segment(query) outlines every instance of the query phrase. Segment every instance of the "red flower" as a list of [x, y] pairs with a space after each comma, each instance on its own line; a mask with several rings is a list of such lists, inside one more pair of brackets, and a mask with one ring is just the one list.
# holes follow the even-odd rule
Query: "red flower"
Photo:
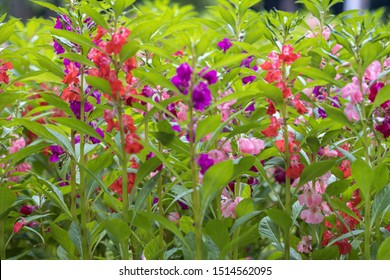
[[274, 104], [271, 100], [267, 99], [268, 104], [268, 108], [267, 109], [266, 114], [271, 115], [271, 116], [276, 113], [276, 108], [275, 110]]
[[126, 135], [125, 144], [125, 151], [130, 154], [134, 154], [139, 153], [144, 147], [137, 141], [141, 139], [134, 133], [129, 133]]
[[114, 129], [119, 130], [119, 125], [118, 121], [114, 121], [115, 117], [115, 112], [113, 111], [105, 110], [104, 112], [104, 116], [103, 116], [107, 124], [107, 132], [111, 132], [113, 128]]
[[[120, 196], [122, 196], [122, 191], [123, 177], [119, 177], [115, 182], [110, 185], [110, 189], [112, 190]], [[133, 187], [136, 179], [136, 174], [134, 173], [128, 173], [127, 176], [128, 193], [131, 193]], [[136, 169], [138, 168], [138, 166], [137, 162], [133, 159], [131, 159], [132, 165], [131, 163], [131, 168]]]
[[127, 38], [130, 34], [130, 30], [126, 29], [128, 28], [121, 27], [119, 30], [119, 32], [113, 34], [111, 40], [106, 45], [106, 52], [110, 54], [114, 53], [115, 54], [119, 54], [122, 48], [126, 43]]
[[123, 115], [123, 121], [125, 129], [125, 132], [129, 132], [134, 133], [136, 129], [136, 127], [134, 125], [134, 121], [132, 117], [128, 115]]
[[351, 244], [348, 241], [348, 239], [343, 239], [339, 241], [338, 241], [335, 243], [338, 247], [339, 251], [341, 255], [345, 255], [349, 254], [352, 248]]
[[[6, 84], [10, 83], [9, 82], [9, 78], [6, 72], [10, 69], [13, 69], [13, 65], [9, 62], [4, 62], [6, 63], [0, 64], [0, 83], [3, 82]], [[0, 63], [2, 62], [0, 59]]]
[[351, 176], [351, 170], [350, 165], [351, 165], [349, 160], [343, 160], [339, 167], [337, 168], [342, 171], [344, 175], [344, 178], [347, 178]]
[[100, 26], [98, 26], [97, 29], [97, 33], [93, 39], [94, 42], [98, 42], [101, 38], [101, 37], [105, 36], [103, 35], [107, 33], [107, 31], [105, 29]]
[[300, 177], [301, 173], [302, 173], [305, 166], [301, 163], [296, 164], [298, 165], [290, 166], [286, 171], [286, 175], [288, 178], [295, 179]]
[[283, 61], [283, 62], [287, 64], [291, 64], [296, 60], [300, 58], [300, 53], [296, 54], [292, 53], [294, 52], [293, 46], [292, 48], [291, 45], [284, 45], [282, 48], [282, 52], [279, 56], [279, 59]]
[[386, 230], [390, 232], [390, 222], [387, 227], [385, 227]]
[[280, 124], [277, 119], [276, 117], [271, 117], [271, 122], [269, 126], [265, 129], [261, 131], [264, 136], [267, 137], [274, 137], [278, 136], [278, 131], [280, 128]]
[[21, 218], [21, 220], [15, 223], [13, 227], [13, 231], [16, 235], [26, 224], [26, 222], [24, 218]]
[[327, 245], [328, 245], [329, 241], [334, 237], [334, 234], [329, 230], [327, 230], [323, 233], [323, 237], [321, 245], [324, 247]]
[[66, 88], [64, 90], [61, 95], [61, 98], [64, 100], [69, 101], [71, 100], [80, 101], [79, 90], [79, 88], [75, 86], [74, 85], [73, 83]]
[[69, 85], [70, 84], [75, 83], [73, 84], [77, 84], [79, 83], [79, 79], [77, 77], [79, 74], [79, 70], [76, 66], [75, 63], [71, 62], [66, 68], [66, 69], [68, 73], [64, 78], [62, 82]]

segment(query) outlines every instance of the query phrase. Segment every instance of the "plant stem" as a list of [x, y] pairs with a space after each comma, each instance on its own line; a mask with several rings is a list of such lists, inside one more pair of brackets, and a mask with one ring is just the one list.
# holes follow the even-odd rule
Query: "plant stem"
[[[241, 178], [239, 177], [236, 182], [236, 184], [234, 190], [234, 198], [240, 196], [241, 180]], [[237, 260], [238, 258], [238, 252], [239, 246], [237, 241], [233, 249], [233, 255], [232, 260]], [[240, 234], [240, 228], [238, 228], [234, 234], [232, 240], [236, 240]]]
[[366, 261], [371, 259], [370, 247], [371, 239], [371, 227], [370, 222], [371, 216], [370, 218], [371, 212], [371, 203], [370, 198], [369, 196], [365, 198], [365, 212], [364, 219], [365, 225], [364, 251]]
[[[122, 101], [119, 97], [118, 104], [118, 120], [120, 128], [121, 150], [121, 158], [122, 180], [122, 218], [125, 223], [128, 224], [128, 217], [129, 205], [128, 190], [127, 169], [128, 157], [124, 147], [125, 147], [125, 135], [123, 119], [122, 113]], [[122, 253], [122, 257], [125, 261], [129, 259], [129, 241], [130, 240], [126, 239], [123, 244]]]
[[5, 260], [6, 258], [6, 254], [5, 237], [5, 227], [4, 222], [2, 219], [0, 222], [0, 258], [1, 260]]
[[202, 258], [202, 219], [201, 215], [200, 194], [200, 190], [198, 187], [198, 168], [196, 162], [197, 154], [196, 156], [195, 137], [193, 129], [194, 125], [193, 112], [193, 106], [191, 101], [190, 103], [189, 109], [190, 113], [189, 129], [191, 164], [192, 178], [193, 196], [192, 194], [194, 216], [195, 224], [195, 232], [196, 254], [196, 259], [201, 260]]
[[[164, 217], [163, 198], [164, 193], [163, 192], [163, 178], [161, 175], [158, 179], [157, 185], [158, 201], [158, 207], [159, 215], [162, 217]], [[165, 247], [164, 236], [164, 231], [163, 227], [160, 226], [159, 229], [159, 236], [160, 248], [164, 248]], [[158, 151], [161, 153], [163, 149], [163, 147], [161, 143], [159, 143], [158, 147]], [[163, 259], [163, 254], [164, 254], [163, 250], [161, 250], [161, 259]]]
[[[285, 183], [286, 187], [285, 192], [285, 211], [288, 216], [291, 216], [291, 193], [290, 178], [287, 177], [287, 171], [290, 166], [289, 142], [288, 137], [287, 111], [286, 104], [284, 104], [282, 109], [283, 123], [283, 132], [285, 148], [285, 154], [286, 172]], [[290, 258], [290, 229], [291, 231], [290, 227], [289, 229], [285, 231], [284, 246], [284, 258], [287, 260], [291, 259]]]
[[[76, 161], [77, 159], [72, 158], [71, 161], [70, 172], [70, 176], [71, 196], [71, 210], [72, 218], [75, 223], [78, 223], [77, 212], [77, 206], [76, 202], [77, 196], [76, 171], [77, 173], [76, 165]], [[71, 133], [71, 143], [73, 151], [75, 151], [75, 133], [76, 133], [72, 128]]]
[[[87, 260], [91, 259], [88, 241], [88, 231], [87, 226], [88, 220], [89, 208], [86, 191], [85, 180], [85, 170], [82, 168], [79, 169], [80, 176], [80, 180], [79, 191], [80, 195], [81, 225], [82, 249], [83, 253], [83, 259]], [[80, 70], [80, 102], [81, 100], [80, 109], [80, 119], [83, 123], [85, 120], [85, 114], [84, 110], [86, 98], [85, 97], [84, 89], [83, 85], [84, 81], [84, 65], [81, 65]], [[85, 137], [84, 133], [80, 132], [80, 157], [79, 162], [80, 166], [84, 167], [86, 162], [85, 153]]]

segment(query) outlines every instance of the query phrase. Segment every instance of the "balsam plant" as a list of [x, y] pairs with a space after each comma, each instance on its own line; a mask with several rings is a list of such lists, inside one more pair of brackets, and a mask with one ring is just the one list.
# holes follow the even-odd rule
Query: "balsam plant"
[[57, 13], [57, 17], [48, 20], [31, 18], [25, 25], [16, 19], [5, 21], [6, 15], [1, 16], [0, 63], [0, 259], [355, 259], [389, 259], [390, 202], [389, 167], [389, 84], [390, 51], [388, 26], [381, 11], [363, 13], [355, 11], [332, 15], [332, 6], [342, 1], [297, 0], [307, 9], [293, 14], [281, 11], [256, 12], [252, 9], [260, 0], [220, 0], [200, 15], [190, 6], [170, 5], [167, 0], [141, 4], [131, 0], [79, 1], [73, 0], [60, 7], [41, 1], [32, 1]]

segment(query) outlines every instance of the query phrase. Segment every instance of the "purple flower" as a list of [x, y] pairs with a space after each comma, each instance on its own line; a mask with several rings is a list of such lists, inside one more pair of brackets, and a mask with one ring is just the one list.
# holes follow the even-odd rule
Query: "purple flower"
[[174, 124], [173, 126], [172, 124], [172, 128], [171, 126], [172, 130], [173, 130], [180, 133], [181, 131], [181, 129], [179, 125], [178, 124]]
[[210, 105], [212, 98], [211, 93], [207, 85], [207, 83], [203, 82], [201, 82], [194, 88], [193, 93], [192, 100], [194, 104], [194, 109], [199, 111], [203, 111], [204, 109]]
[[57, 55], [61, 54], [65, 52], [65, 49], [63, 48], [61, 44], [60, 44], [55, 40], [53, 40], [53, 45], [55, 52]]
[[206, 69], [205, 67], [199, 74], [207, 81], [209, 85], [215, 84], [218, 80], [217, 73], [215, 70], [208, 71], [208, 72], [204, 74], [204, 73]]
[[[71, 100], [70, 103], [70, 108], [78, 120], [79, 118], [80, 120], [81, 110], [81, 102], [79, 101]], [[84, 105], [84, 110], [85, 112], [89, 112], [93, 109], [93, 105], [87, 101], [86, 101]]]
[[188, 210], [189, 209], [188, 205], [180, 200], [177, 201], [182, 210]]
[[327, 116], [326, 111], [322, 108], [318, 108], [318, 116], [323, 119], [327, 118]]
[[90, 96], [94, 97], [96, 99], [96, 103], [99, 104], [101, 103], [101, 92], [100, 94], [98, 90], [94, 90], [91, 94]]
[[20, 213], [27, 216], [28, 215], [29, 215], [35, 211], [36, 207], [37, 206], [24, 205], [20, 208], [19, 213]]
[[286, 175], [285, 171], [281, 166], [280, 168], [279, 166], [275, 168], [274, 173], [274, 175], [273, 173], [276, 182], [280, 184], [285, 183]]
[[247, 107], [245, 108], [245, 112], [254, 112], [255, 108], [255, 102], [251, 102], [251, 104]]
[[214, 160], [210, 158], [209, 158], [208, 154], [200, 154], [200, 155], [197, 162], [198, 164], [201, 168], [200, 172], [202, 173], [200, 174], [205, 174], [205, 173], [208, 169], [209, 168], [214, 164]]
[[52, 154], [49, 159], [51, 162], [55, 162], [59, 161], [61, 154], [62, 156], [65, 152], [62, 148], [61, 146], [57, 145], [53, 146], [50, 146], [50, 147]]
[[244, 85], [245, 85], [252, 82], [256, 79], [256, 76], [247, 76], [243, 78], [242, 77], [242, 81]]
[[375, 102], [374, 101], [378, 93], [384, 86], [384, 84], [380, 82], [381, 83], [376, 83], [372, 85], [370, 89], [370, 93], [368, 97], [368, 98], [371, 102]]
[[58, 18], [57, 16], [56, 21], [56, 22], [54, 26], [55, 29], [62, 29], [63, 27], [63, 25], [59, 16]]
[[387, 116], [383, 122], [382, 123], [382, 124], [375, 127], [376, 130], [381, 132], [385, 138], [389, 137], [390, 135], [390, 116]]
[[251, 64], [254, 58], [254, 56], [250, 56], [242, 60], [241, 65], [240, 63], [240, 67], [242, 67], [251, 68], [250, 64]]
[[331, 101], [331, 105], [334, 107], [339, 108], [341, 107], [341, 104], [339, 100], [338, 96], [336, 96], [330, 99], [333, 101]]
[[[89, 125], [90, 126], [95, 129], [95, 131], [99, 134], [101, 138], [104, 138], [104, 132], [98, 127], [96, 127], [96, 123], [92, 122], [90, 122]], [[93, 144], [97, 144], [101, 142], [100, 140], [94, 137], [89, 137], [89, 139]]]
[[232, 43], [231, 42], [228, 38], [224, 38], [222, 41], [218, 42], [217, 46], [224, 51], [225, 54], [227, 50], [231, 47], [232, 47]]
[[191, 81], [192, 69], [189, 64], [185, 63], [183, 63], [178, 67], [176, 71], [177, 75], [172, 78], [172, 82], [179, 90], [182, 94], [187, 95], [190, 82]]
[[149, 98], [153, 96], [154, 92], [148, 85], [145, 85], [142, 90], [142, 95], [144, 95], [144, 96]]

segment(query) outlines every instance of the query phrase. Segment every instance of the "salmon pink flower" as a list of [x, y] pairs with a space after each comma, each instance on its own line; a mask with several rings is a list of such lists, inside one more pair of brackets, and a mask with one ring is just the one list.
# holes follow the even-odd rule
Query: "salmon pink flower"
[[264, 142], [263, 140], [252, 137], [253, 138], [241, 138], [238, 140], [238, 144], [239, 148], [242, 153], [247, 154], [256, 155], [260, 153], [260, 151], [264, 149]]
[[302, 253], [309, 254], [312, 250], [312, 236], [308, 235], [310, 236], [302, 236], [301, 242], [298, 244], [297, 249], [298, 251]]

